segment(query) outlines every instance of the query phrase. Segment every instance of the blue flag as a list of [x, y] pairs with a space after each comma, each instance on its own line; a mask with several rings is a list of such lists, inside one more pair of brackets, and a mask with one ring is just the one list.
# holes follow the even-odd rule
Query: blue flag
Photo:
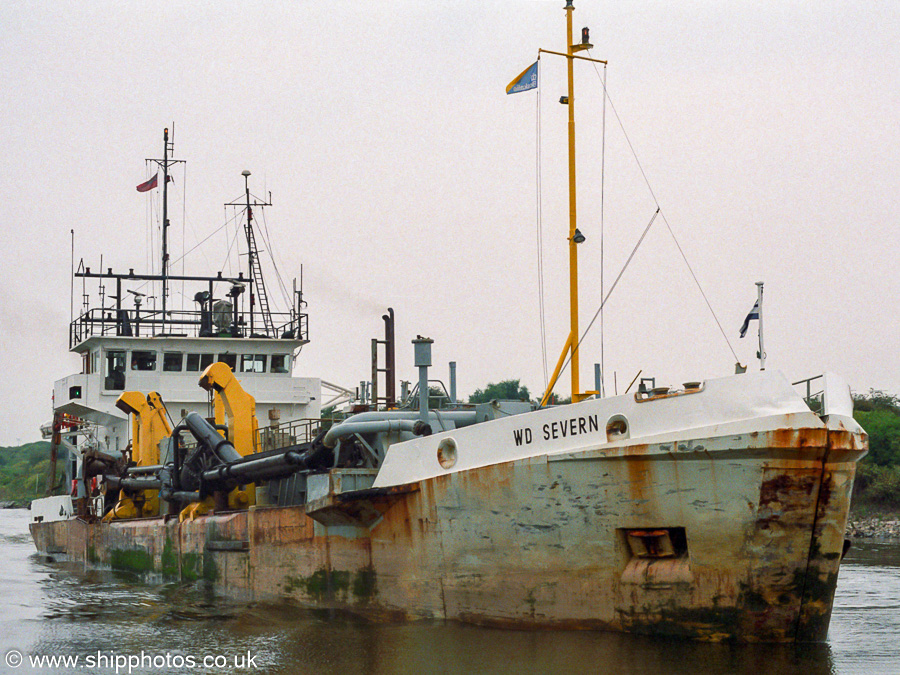
[[746, 316], [740, 331], [740, 338], [744, 338], [748, 329], [750, 320], [758, 320], [759, 318], [758, 299], [747, 316]]
[[507, 94], [517, 93], [537, 88], [538, 84], [538, 61], [527, 68], [510, 83], [505, 90]]

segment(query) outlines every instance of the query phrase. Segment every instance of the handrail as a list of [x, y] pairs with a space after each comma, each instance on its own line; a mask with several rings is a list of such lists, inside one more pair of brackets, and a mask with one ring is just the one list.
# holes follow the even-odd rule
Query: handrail
[[[94, 336], [158, 336], [164, 329], [169, 336], [174, 332], [178, 336], [199, 337], [203, 327], [203, 313], [198, 310], [175, 310], [166, 312], [164, 322], [161, 310], [140, 311], [91, 308], [70, 323], [70, 349]], [[274, 329], [266, 330], [262, 321], [255, 323], [255, 332], [251, 337], [264, 337], [272, 339], [281, 339], [288, 335], [292, 339], [308, 341], [308, 315], [289, 312], [272, 313]], [[245, 337], [250, 313], [245, 312], [238, 315], [238, 334], [234, 335], [231, 327], [213, 333], [208, 337]], [[261, 315], [257, 311], [254, 316]]]

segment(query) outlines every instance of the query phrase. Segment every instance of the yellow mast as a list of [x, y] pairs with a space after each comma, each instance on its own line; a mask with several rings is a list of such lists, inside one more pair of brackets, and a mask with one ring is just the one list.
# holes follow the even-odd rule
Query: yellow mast
[[572, 14], [574, 7], [571, 0], [567, 0], [566, 7], [567, 50], [565, 54], [544, 50], [540, 52], [563, 55], [567, 57], [568, 96], [562, 102], [568, 106], [569, 204], [569, 237], [570, 305], [570, 331], [547, 389], [541, 402], [542, 407], [548, 403], [557, 380], [565, 362], [566, 356], [570, 354], [571, 386], [571, 399], [573, 403], [581, 401], [598, 392], [581, 392], [579, 379], [580, 373], [578, 347], [579, 337], [577, 245], [585, 239], [577, 229], [576, 204], [575, 136], [574, 95], [574, 62], [576, 58], [606, 63], [601, 61], [574, 56], [575, 52], [591, 48], [587, 38], [586, 28], [583, 34], [581, 44], [573, 44], [573, 33]]

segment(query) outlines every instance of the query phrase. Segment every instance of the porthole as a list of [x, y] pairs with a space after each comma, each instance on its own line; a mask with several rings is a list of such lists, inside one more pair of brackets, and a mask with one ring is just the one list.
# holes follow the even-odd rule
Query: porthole
[[607, 440], [610, 442], [629, 438], [630, 431], [627, 419], [622, 415], [617, 414], [611, 417], [608, 421], [606, 427]]
[[455, 442], [452, 438], [445, 438], [440, 443], [437, 450], [437, 458], [443, 469], [450, 469], [455, 465], [457, 460], [457, 446]]

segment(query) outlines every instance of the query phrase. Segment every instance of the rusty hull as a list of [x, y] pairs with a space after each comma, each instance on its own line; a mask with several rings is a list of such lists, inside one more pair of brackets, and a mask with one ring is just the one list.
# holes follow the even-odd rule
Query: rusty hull
[[[329, 526], [311, 518], [305, 507], [255, 507], [248, 511], [208, 515], [183, 523], [159, 518], [89, 524], [79, 520], [31, 524], [38, 550], [86, 562], [187, 580], [205, 579], [230, 595], [251, 599], [287, 597], [305, 605], [343, 608], [382, 616], [443, 618], [519, 628], [607, 629], [715, 640], [758, 641], [819, 641], [826, 637], [840, 560], [856, 461], [866, 452], [865, 434], [838, 428], [795, 428], [658, 445], [637, 444], [519, 460], [441, 476], [406, 486], [333, 495], [330, 504], [307, 505], [329, 513]], [[650, 560], [631, 554], [625, 531], [632, 528], [684, 528], [687, 550], [677, 557]]]

